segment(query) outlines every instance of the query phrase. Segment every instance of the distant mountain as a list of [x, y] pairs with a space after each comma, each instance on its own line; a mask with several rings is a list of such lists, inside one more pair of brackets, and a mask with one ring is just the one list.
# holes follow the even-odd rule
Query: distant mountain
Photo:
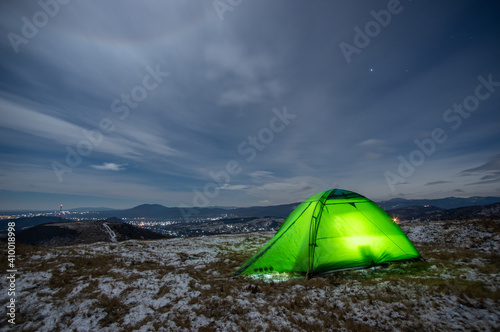
[[[143, 218], [174, 219], [176, 220], [202, 218], [219, 217], [222, 215], [228, 215], [228, 217], [253, 217], [257, 218], [264, 217], [287, 217], [299, 203], [288, 204], [268, 206], [258, 206], [243, 208], [236, 208], [230, 209], [218, 207], [194, 208], [188, 208], [168, 207], [157, 204], [144, 204], [128, 209], [96, 212], [100, 218], [116, 217], [121, 218]], [[482, 206], [500, 202], [500, 197], [475, 197], [465, 198], [450, 197], [439, 199], [418, 199], [412, 200], [397, 198], [376, 203], [386, 211], [410, 207], [422, 207], [429, 206], [444, 209], [450, 209], [468, 206]], [[427, 213], [429, 209], [426, 210], [413, 208], [413, 213]]]
[[[70, 213], [91, 212], [93, 217], [101, 219], [106, 219], [110, 217], [127, 218], [142, 218], [173, 219], [178, 220], [185, 219], [218, 217], [226, 214], [231, 217], [287, 217], [290, 212], [301, 203], [297, 203], [268, 206], [257, 206], [242, 208], [226, 207], [220, 206], [197, 208], [190, 208], [168, 207], [158, 204], [144, 204], [128, 209], [114, 209], [106, 207], [85, 207], [70, 209]], [[396, 198], [384, 201], [376, 202], [379, 206], [385, 210], [391, 210], [408, 207], [425, 206], [432, 206], [443, 209], [450, 209], [469, 206], [479, 206], [488, 205], [500, 202], [500, 197], [485, 197], [475, 196], [466, 198], [452, 197], [437, 199], [412, 199]], [[2, 214], [7, 215], [18, 215], [28, 213], [29, 211], [3, 211]], [[32, 213], [40, 213], [40, 211], [30, 211]], [[64, 217], [71, 217], [71, 214]], [[0, 231], [2, 228], [0, 221]]]
[[[287, 217], [299, 203], [288, 204], [268, 206], [258, 206], [243, 208], [236, 208], [230, 209], [217, 207], [203, 208], [187, 208], [167, 207], [157, 204], [143, 204], [130, 209], [99, 212], [99, 216], [105, 217], [109, 217], [113, 216], [121, 218], [138, 218], [181, 219], [218, 217], [226, 214], [231, 217]], [[399, 198], [393, 199], [376, 203], [385, 210], [391, 210], [409, 207], [421, 207], [430, 206], [435, 208], [450, 209], [468, 206], [482, 206], [500, 202], [500, 197], [479, 197], [475, 197], [463, 198], [451, 197], [439, 199], [417, 199], [411, 200]], [[429, 209], [421, 211], [415, 208], [413, 208], [415, 214], [419, 211], [425, 214]]]
[[424, 206], [420, 205], [418, 206], [414, 206], [404, 207], [395, 209], [385, 210], [392, 218], [396, 218], [399, 220], [427, 219], [434, 218], [438, 215], [442, 215], [445, 210], [441, 208], [433, 206], [428, 206], [430, 205]]
[[454, 197], [450, 197], [438, 199], [410, 199], [396, 198], [389, 200], [385, 201], [377, 202], [378, 205], [385, 210], [389, 210], [413, 206], [425, 206], [427, 205], [437, 207], [444, 209], [450, 209], [469, 206], [481, 206], [488, 205], [500, 202], [500, 197], [486, 197], [474, 196], [472, 197], [464, 198]]
[[116, 209], [105, 207], [78, 207], [80, 208], [76, 208], [65, 210], [68, 211], [72, 212], [76, 212], [99, 211], [111, 211]]
[[[79, 212], [92, 209], [101, 210], [92, 212], [85, 218], [92, 219], [108, 219], [113, 217], [127, 219], [139, 218], [187, 221], [224, 217], [231, 218], [260, 218], [269, 217], [286, 218], [299, 203], [239, 208], [216, 207], [194, 208], [167, 207], [159, 204], [143, 204], [129, 209], [117, 210], [106, 208], [83, 208], [73, 209], [74, 216], [65, 214], [64, 218], [80, 218]], [[465, 207], [484, 206], [500, 202], [500, 197], [476, 197], [463, 198], [451, 197], [439, 199], [411, 199], [396, 198], [376, 203], [386, 211], [398, 214], [407, 218], [417, 218], [428, 215], [439, 217], [439, 211]], [[28, 227], [51, 222], [59, 222], [59, 217], [37, 217], [16, 219], [17, 227]], [[6, 219], [0, 222], [0, 232], [6, 229]]]
[[222, 214], [228, 213], [228, 210], [217, 208], [189, 208], [167, 207], [157, 204], [143, 204], [132, 208], [124, 210], [105, 211], [97, 213], [100, 216], [106, 217], [131, 218], [142, 218], [175, 219], [191, 218], [202, 217], [202, 218], [219, 216]]
[[257, 206], [253, 207], [228, 209], [224, 208], [187, 208], [167, 207], [157, 204], [143, 204], [130, 209], [99, 212], [98, 215], [101, 217], [108, 217], [112, 216], [122, 218], [140, 218], [179, 219], [201, 218], [218, 217], [222, 215], [228, 215], [234, 217], [286, 217], [300, 203], [288, 204], [272, 206]]
[[400, 219], [401, 220], [413, 220], [417, 219], [422, 220], [447, 220], [462, 219], [485, 218], [500, 218], [500, 203], [493, 204], [482, 206], [469, 206], [451, 209], [444, 209], [433, 206], [414, 206], [388, 210], [386, 211], [391, 217]]

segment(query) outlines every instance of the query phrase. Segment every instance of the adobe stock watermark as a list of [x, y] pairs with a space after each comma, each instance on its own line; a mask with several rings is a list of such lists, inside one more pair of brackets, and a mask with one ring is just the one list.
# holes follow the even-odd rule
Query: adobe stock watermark
[[15, 221], [9, 221], [7, 224], [7, 246], [8, 252], [7, 261], [8, 261], [7, 265], [8, 267], [6, 271], [7, 275], [6, 277], [8, 285], [7, 291], [8, 299], [8, 304], [6, 305], [7, 313], [6, 311], [8, 324], [15, 325], [16, 323], [16, 298], [17, 300], [16, 291], [16, 274], [18, 273], [16, 263], [16, 232], [15, 228], [16, 226]]
[[24, 15], [21, 19], [22, 24], [19, 35], [11, 31], [6, 35], [16, 55], [19, 51], [19, 44], [26, 44], [38, 34], [40, 29], [44, 27], [49, 23], [50, 19], [54, 18], [60, 12], [60, 6], [68, 4], [71, 0], [39, 0], [38, 4], [41, 10], [37, 11], [32, 15], [31, 20]]
[[[373, 10], [370, 11], [370, 15], [375, 19], [366, 23], [363, 30], [356, 25], [353, 29], [355, 33], [352, 44], [342, 41], [339, 46], [348, 64], [352, 62], [351, 56], [354, 54], [358, 54], [370, 44], [373, 38], [375, 38], [381, 33], [382, 29], [387, 27], [391, 22], [393, 15], [399, 15], [404, 9], [399, 0], [389, 0], [387, 4], [387, 9], [383, 9], [377, 12]], [[410, 2], [413, 0], [406, 0]]]
[[[274, 109], [272, 111], [274, 115], [270, 120], [267, 126], [259, 130], [256, 135], [250, 135], [244, 140], [238, 144], [237, 151], [240, 156], [245, 157], [245, 162], [250, 163], [255, 160], [259, 152], [262, 152], [274, 139], [276, 134], [280, 133], [290, 124], [292, 120], [296, 118], [295, 114], [288, 113], [286, 106], [282, 110]], [[218, 172], [210, 171], [209, 175], [214, 181], [206, 183], [202, 190], [195, 188], [193, 190], [194, 194], [193, 199], [193, 206], [205, 207], [209, 206], [210, 200], [218, 196], [221, 188], [230, 184], [232, 177], [236, 176], [242, 172], [243, 168], [240, 162], [236, 160], [229, 160], [226, 164], [224, 169]]]
[[[396, 172], [385, 171], [384, 176], [389, 187], [393, 194], [395, 191], [395, 185], [405, 183], [405, 179], [413, 175], [417, 167], [422, 166], [426, 159], [434, 154], [438, 145], [447, 142], [448, 136], [445, 129], [439, 128], [434, 128], [431, 133], [431, 137], [420, 140], [415, 138], [414, 142], [417, 148], [410, 152], [406, 158], [402, 155], [398, 155], [399, 164]], [[450, 125], [451, 130], [456, 131], [461, 127], [463, 120], [468, 118], [479, 108], [480, 103], [488, 99], [500, 85], [500, 81], [494, 81], [491, 72], [486, 79], [481, 75], [476, 78], [480, 82], [475, 88], [473, 93], [465, 97], [461, 104], [454, 103], [452, 107], [447, 109], [443, 113], [443, 121]]]
[[[59, 182], [63, 182], [63, 176], [66, 172], [70, 173], [83, 162], [83, 158], [91, 154], [94, 148], [98, 147], [102, 143], [104, 138], [104, 134], [110, 134], [116, 129], [115, 124], [112, 119], [108, 117], [104, 117], [99, 122], [97, 128], [90, 130], [82, 129], [81, 133], [83, 137], [74, 147], [68, 145], [64, 148], [67, 152], [64, 163], [56, 161], [52, 161], [52, 168]], [[140, 103], [148, 97], [148, 93], [156, 89], [165, 77], [169, 76], [169, 72], [162, 72], [158, 63], [154, 69], [147, 65], [145, 69], [148, 73], [142, 78], [142, 84], [137, 85], [132, 88], [129, 93], [122, 93], [119, 98], [112, 101], [110, 108], [111, 112], [117, 113], [118, 119], [124, 120], [130, 115], [130, 110], [138, 107]]]
[[239, 6], [243, 3], [243, 0], [214, 0], [212, 3], [220, 21], [224, 21], [224, 17], [225, 13], [229, 11], [230, 12], [234, 11], [235, 8]]

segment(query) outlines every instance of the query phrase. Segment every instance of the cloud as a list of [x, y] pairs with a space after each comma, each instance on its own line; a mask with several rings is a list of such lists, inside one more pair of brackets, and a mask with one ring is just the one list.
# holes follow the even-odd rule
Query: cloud
[[486, 175], [481, 177], [480, 180], [483, 181], [487, 181], [498, 180], [500, 177], [500, 172], [493, 172], [492, 174]]
[[125, 170], [125, 166], [128, 164], [122, 164], [110, 163], [104, 162], [103, 165], [91, 165], [92, 168], [100, 170], [113, 171], [120, 171]]
[[249, 81], [257, 80], [259, 73], [264, 70], [270, 70], [275, 62], [275, 60], [270, 56], [264, 53], [255, 54], [251, 55], [249, 52], [245, 52], [242, 46], [237, 44], [217, 43], [206, 45], [204, 54], [207, 61], [214, 66], [207, 73], [207, 78], [223, 78], [227, 73], [235, 77]]
[[432, 181], [434, 182], [429, 182], [424, 185], [436, 185], [440, 184], [453, 183], [449, 181]]
[[253, 85], [249, 84], [248, 86], [237, 89], [230, 89], [221, 93], [218, 100], [219, 105], [223, 106], [232, 105], [236, 105], [241, 106], [252, 103], [260, 103], [264, 101], [267, 97], [274, 98], [279, 96], [284, 89], [277, 81], [272, 81], [270, 82], [266, 82], [260, 85]]
[[104, 200], [115, 199], [136, 200], [144, 202], [152, 202], [164, 204], [180, 204], [177, 202], [188, 202], [192, 200], [193, 193], [188, 191], [179, 191], [168, 189], [168, 186], [158, 186], [158, 181], [146, 181], [143, 177], [127, 172], [115, 172], [110, 177], [108, 172], [96, 170], [92, 168], [84, 168], [79, 172], [73, 172], [72, 176], [65, 178], [63, 182], [57, 181], [53, 171], [46, 167], [39, 167], [35, 165], [22, 164], [0, 161], [0, 181], [3, 190], [15, 192], [34, 192], [54, 194], [81, 195], [88, 197], [98, 197]]
[[234, 185], [224, 184], [224, 185], [218, 188], [218, 189], [229, 190], [246, 190], [250, 188], [252, 186], [244, 185]]
[[100, 121], [96, 121], [94, 128], [87, 128], [83, 125], [73, 123], [45, 113], [39, 110], [49, 111], [47, 106], [31, 102], [21, 101], [14, 102], [0, 97], [0, 112], [3, 120], [0, 126], [14, 130], [20, 133], [46, 139], [59, 144], [62, 152], [65, 145], [75, 145], [91, 137], [99, 143], [93, 143], [93, 150], [122, 157], [136, 159], [146, 155], [156, 154], [166, 156], [175, 155], [179, 152], [168, 146], [166, 140], [150, 131], [142, 130], [137, 130], [137, 124], [129, 123], [121, 124], [120, 129], [108, 134], [104, 134], [98, 128]]
[[258, 190], [275, 191], [302, 191], [307, 190], [312, 188], [311, 186], [306, 183], [302, 182], [292, 183], [294, 182], [275, 182], [271, 183], [268, 183], [261, 186], [257, 188]]
[[364, 154], [364, 159], [367, 160], [374, 160], [378, 159], [383, 155], [379, 153], [369, 152]]
[[[500, 24], [487, 16], [484, 22], [467, 21], [465, 13], [494, 6], [490, 4], [446, 5], [425, 4], [403, 12], [405, 17], [398, 29], [387, 29], [348, 65], [337, 44], [342, 41], [353, 43], [352, 26], [365, 23], [373, 4], [325, 2], [318, 6], [308, 7], [300, 2], [269, 2], [258, 0], [228, 14], [222, 24], [210, 2], [201, 5], [186, 1], [168, 1], [146, 5], [137, 1], [119, 7], [109, 2], [76, 2], [60, 7], [59, 13], [28, 42], [19, 44], [20, 53], [15, 54], [7, 37], [0, 41], [2, 53], [0, 96], [0, 163], [11, 162], [17, 165], [0, 170], [0, 184], [8, 190], [137, 198], [192, 204], [193, 187], [202, 188], [211, 179], [209, 172], [221, 173], [228, 160], [237, 160], [244, 171], [220, 189], [220, 195], [210, 204], [238, 206], [265, 201], [273, 204], [300, 201], [338, 181], [347, 189], [384, 195], [387, 187], [383, 173], [386, 169], [397, 173], [398, 153], [405, 157], [417, 147], [413, 139], [426, 137], [433, 128], [442, 127], [452, 137], [447, 123], [443, 122], [442, 113], [454, 103], [462, 102], [477, 84], [476, 75], [488, 75], [497, 62], [497, 47], [490, 29]], [[477, 190], [478, 195], [497, 189], [500, 169], [495, 161], [470, 165], [473, 156], [498, 153], [493, 143], [499, 140], [497, 108], [500, 95], [496, 92], [479, 108], [480, 115], [462, 119], [464, 124], [443, 149], [438, 148], [404, 185], [398, 184], [402, 194], [415, 195], [419, 185], [465, 170], [453, 184], [470, 194], [474, 188], [463, 186], [468, 182], [487, 184]], [[269, 143], [250, 164], [238, 150], [238, 144], [269, 126], [273, 108], [285, 106], [298, 117]], [[116, 129], [103, 134], [102, 140], [80, 164], [64, 174], [64, 181], [59, 183], [51, 165], [55, 161], [64, 164], [70, 147], [74, 151], [88, 139], [84, 133], [98, 129], [102, 118], [111, 119]], [[21, 34], [23, 16], [30, 18], [41, 9], [37, 2], [7, 1], [0, 12], [2, 30]], [[142, 99], [146, 65], [172, 74]], [[460, 45], [434, 31], [450, 31], [464, 23], [475, 37]], [[442, 19], [422, 28], [417, 39], [408, 41], [408, 31], [414, 31], [430, 9]], [[121, 102], [118, 110], [111, 107], [113, 100], [124, 98], [137, 105]], [[420, 195], [433, 194], [435, 187], [428, 183]], [[311, 16], [318, 24], [310, 25]]]
[[273, 182], [265, 181], [254, 181], [255, 176], [270, 176], [271, 172], [265, 171], [255, 171], [251, 173], [254, 178], [251, 180], [259, 184], [246, 183], [248, 184], [227, 184], [220, 186], [221, 192], [226, 191], [232, 191], [230, 195], [236, 196], [238, 191], [245, 197], [254, 197], [258, 199], [253, 202], [260, 204], [265, 200], [273, 204], [277, 204], [295, 202], [301, 201], [310, 196], [320, 191], [330, 189], [324, 185], [325, 181], [314, 177], [297, 177], [278, 179], [271, 176], [267, 179], [273, 179]]
[[382, 145], [386, 143], [384, 140], [377, 139], [373, 138], [371, 138], [357, 144], [358, 146], [365, 147], [373, 147]]
[[370, 151], [363, 154], [363, 160], [376, 160], [382, 158], [385, 154], [393, 152], [393, 149], [387, 146], [387, 142], [384, 140], [374, 138], [370, 138], [361, 142], [356, 145], [366, 151]]
[[500, 182], [500, 172], [498, 172], [490, 175], [481, 177], [479, 180], [474, 182], [468, 183], [465, 185], [479, 185], [490, 184]]
[[[81, 132], [83, 128], [69, 122], [41, 112], [33, 110], [28, 106], [12, 102], [0, 97], [0, 104], [2, 119], [0, 126], [18, 131], [27, 134], [32, 135], [62, 143], [72, 143], [82, 138]], [[36, 105], [40, 108], [46, 108], [42, 105]]]
[[272, 172], [266, 171], [254, 171], [250, 173], [249, 172], [249, 176], [253, 178], [271, 177], [273, 174]]
[[244, 106], [250, 104], [256, 104], [275, 99], [281, 96], [286, 90], [280, 81], [270, 75], [277, 61], [276, 58], [262, 51], [256, 54], [245, 51], [244, 47], [238, 43], [231, 45], [224, 43], [214, 43], [205, 47], [204, 57], [207, 62], [210, 66], [205, 75], [208, 80], [220, 82], [227, 88], [219, 92], [216, 101], [219, 106]]
[[487, 162], [477, 167], [472, 168], [468, 169], [462, 171], [461, 174], [465, 175], [474, 174], [493, 171], [494, 172], [500, 171], [500, 154], [498, 155], [497, 155]]
[[500, 154], [495, 156], [490, 160], [483, 164], [479, 166], [461, 171], [459, 174], [463, 176], [474, 176], [479, 177], [476, 181], [465, 184], [468, 185], [480, 185], [489, 184], [493, 183], [500, 182]]

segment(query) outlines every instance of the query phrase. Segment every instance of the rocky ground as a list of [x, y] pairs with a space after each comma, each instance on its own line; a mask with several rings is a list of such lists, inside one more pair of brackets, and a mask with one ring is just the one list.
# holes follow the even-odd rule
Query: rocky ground
[[[336, 273], [328, 276], [304, 279], [273, 280], [231, 276], [233, 272], [272, 236], [273, 232], [152, 240], [148, 241], [134, 240], [113, 243], [107, 242], [58, 247], [40, 247], [18, 246], [16, 264], [19, 270], [16, 279], [16, 331], [152, 331], [314, 331], [459, 330], [491, 331], [500, 329], [500, 220], [409, 222], [400, 225], [427, 261]], [[4, 309], [8, 301], [6, 280], [2, 278], [0, 304]], [[2, 332], [12, 329], [3, 314], [1, 320]], [[5, 272], [7, 263], [5, 257], [1, 267]], [[2, 257], [8, 256], [4, 244]]]

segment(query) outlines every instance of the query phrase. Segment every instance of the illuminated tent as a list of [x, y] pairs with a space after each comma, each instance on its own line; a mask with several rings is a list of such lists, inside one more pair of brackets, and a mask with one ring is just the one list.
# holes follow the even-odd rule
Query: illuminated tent
[[420, 260], [421, 256], [405, 234], [389, 215], [373, 202], [365, 197], [350, 191], [339, 189], [332, 189], [315, 195], [301, 203], [285, 220], [273, 238], [234, 274], [245, 274], [286, 272], [298, 272], [309, 276], [324, 272], [344, 269], [368, 267], [385, 263], [408, 260]]

